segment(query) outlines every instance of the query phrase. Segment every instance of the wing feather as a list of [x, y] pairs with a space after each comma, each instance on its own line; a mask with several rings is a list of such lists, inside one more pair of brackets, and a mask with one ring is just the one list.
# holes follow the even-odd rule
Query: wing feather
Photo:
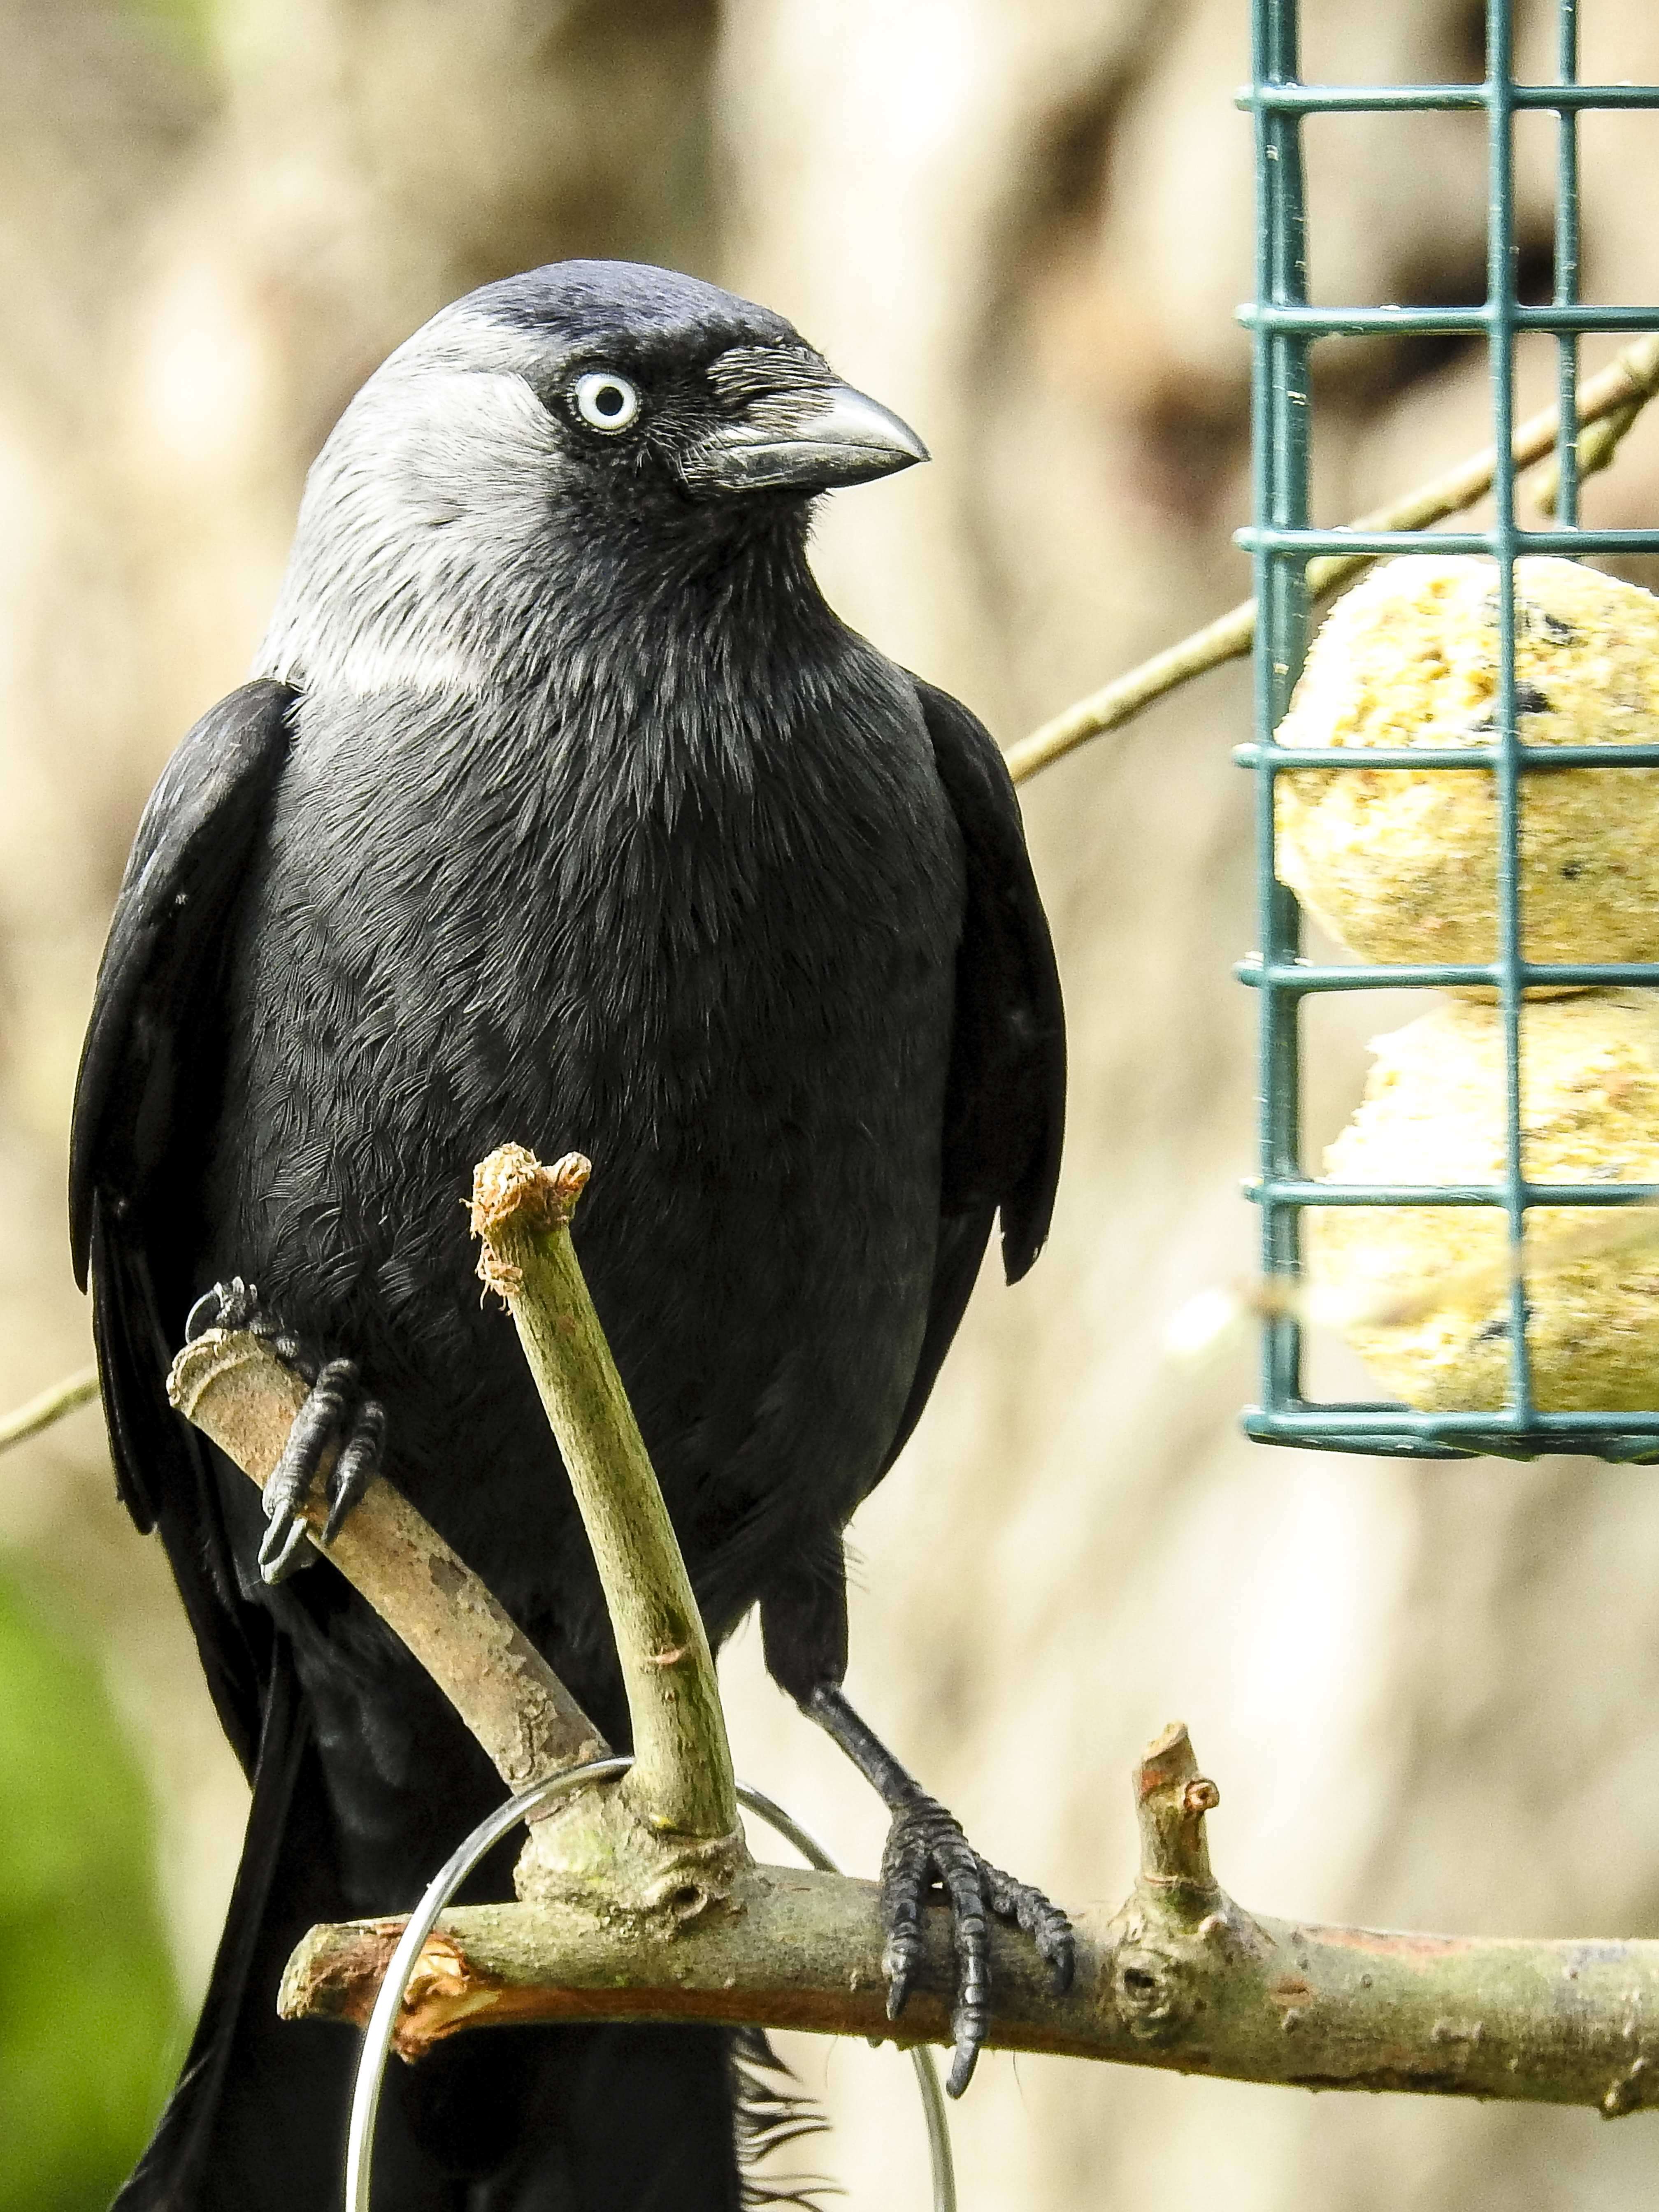
[[76, 1279], [93, 1287], [94, 1346], [118, 1489], [140, 1528], [160, 1528], [201, 1652], [205, 1674], [227, 1732], [246, 1767], [258, 1747], [271, 1636], [265, 1617], [240, 1603], [221, 1504], [205, 1449], [167, 1401], [163, 1380], [172, 1350], [158, 1308], [155, 1268], [167, 1263], [167, 1228], [191, 1164], [178, 1156], [174, 1141], [187, 1115], [179, 1075], [189, 1069], [192, 1097], [201, 1091], [202, 1048], [237, 894], [255, 853], [270, 794], [287, 755], [290, 690], [264, 680], [234, 692], [199, 720], [169, 761], [145, 809], [116, 903], [77, 1080], [72, 1127], [70, 1206]]
[[72, 1254], [78, 1283], [86, 1287], [94, 1191], [125, 1183], [116, 1200], [130, 1202], [164, 1150], [179, 1049], [197, 1013], [204, 969], [222, 946], [224, 921], [251, 854], [265, 806], [288, 751], [288, 714], [295, 696], [284, 684], [262, 678], [228, 696], [196, 724], [166, 765], [143, 812], [118, 897], [97, 983], [77, 1079], [71, 1127], [70, 1199]]
[[957, 965], [954, 1032], [946, 1096], [939, 1234], [930, 1308], [916, 1374], [885, 1465], [890, 1468], [920, 1418], [967, 1304], [998, 1214], [1006, 1279], [1013, 1284], [1029, 1270], [1046, 1239], [1053, 1211], [1063, 1139], [1066, 1074], [1065, 1017], [1052, 941], [1029, 859], [1014, 787], [995, 742], [976, 717], [950, 695], [914, 678], [940, 777], [963, 836], [968, 896]]

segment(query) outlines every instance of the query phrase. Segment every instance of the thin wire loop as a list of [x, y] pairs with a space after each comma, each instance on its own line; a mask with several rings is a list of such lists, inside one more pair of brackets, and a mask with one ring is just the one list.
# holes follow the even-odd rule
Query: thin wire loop
[[[396, 2019], [421, 1951], [454, 1893], [487, 1852], [511, 1829], [578, 1786], [620, 1778], [634, 1762], [629, 1757], [611, 1757], [562, 1771], [499, 1807], [475, 1828], [437, 1873], [410, 1917], [383, 1978], [365, 2033], [354, 2089], [348, 2139], [345, 2185], [345, 2212], [369, 2212], [374, 2134]], [[919, 2045], [909, 2051], [927, 2121], [931, 2170], [933, 2212], [957, 2212], [957, 2203], [946, 2112], [931, 2051]], [[841, 1871], [823, 1846], [766, 1795], [738, 1781], [735, 1790], [739, 1803], [792, 1844], [815, 1869], [831, 1873]]]

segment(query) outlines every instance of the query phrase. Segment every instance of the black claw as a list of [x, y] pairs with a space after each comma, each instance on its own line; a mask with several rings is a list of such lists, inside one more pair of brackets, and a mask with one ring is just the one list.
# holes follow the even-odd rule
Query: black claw
[[343, 1522], [359, 1502], [380, 1469], [386, 1425], [384, 1408], [377, 1400], [366, 1398], [361, 1402], [347, 1440], [338, 1457], [330, 1485], [330, 1504], [324, 1531], [324, 1542], [331, 1541]]
[[305, 1559], [310, 1535], [302, 1510], [327, 1448], [339, 1440], [350, 1419], [356, 1392], [356, 1370], [353, 1362], [336, 1358], [323, 1367], [295, 1420], [282, 1456], [264, 1487], [264, 1502], [269, 1526], [258, 1555], [262, 1576], [270, 1585], [288, 1577]]
[[281, 1459], [264, 1488], [264, 1504], [270, 1525], [260, 1553], [261, 1572], [267, 1583], [277, 1583], [309, 1559], [309, 1531], [302, 1510], [329, 1445], [337, 1442], [349, 1422], [356, 1390], [356, 1371], [354, 1363], [337, 1358], [321, 1369], [292, 1427]]
[[316, 1383], [320, 1364], [304, 1345], [260, 1306], [257, 1287], [238, 1276], [227, 1281], [217, 1283], [194, 1303], [185, 1321], [185, 1340], [191, 1342], [211, 1328], [250, 1333], [271, 1350], [275, 1356], [298, 1371], [308, 1383]]
[[264, 1579], [273, 1585], [310, 1560], [312, 1542], [304, 1508], [330, 1446], [340, 1446], [328, 1484], [328, 1510], [320, 1540], [326, 1545], [379, 1472], [386, 1426], [385, 1413], [378, 1401], [363, 1398], [356, 1363], [337, 1358], [323, 1364], [294, 1424], [282, 1458], [265, 1486], [264, 1501], [270, 1524], [259, 1556]]
[[185, 1322], [185, 1341], [192, 1342], [211, 1328], [235, 1330], [247, 1328], [257, 1310], [257, 1292], [243, 1279], [237, 1277], [216, 1284], [192, 1304]]
[[990, 1910], [1000, 1919], [1018, 1925], [1034, 1942], [1041, 1956], [1048, 1966], [1052, 1993], [1061, 1996], [1070, 1988], [1073, 1975], [1075, 1951], [1073, 1931], [1066, 1915], [1034, 1887], [1020, 1882], [988, 1863], [984, 1866], [987, 1897]]
[[945, 2094], [953, 2100], [960, 2098], [971, 2081], [976, 2066], [980, 2045], [978, 2041], [966, 2042], [959, 2040], [955, 2045], [951, 2064], [945, 2085]]
[[921, 1909], [928, 1890], [942, 1887], [950, 1905], [958, 1979], [951, 2017], [954, 2051], [946, 2094], [959, 2098], [971, 2080], [989, 2023], [990, 1976], [988, 1913], [1022, 1928], [1048, 1966], [1056, 1994], [1070, 1984], [1073, 1960], [1073, 1935], [1065, 1915], [1036, 1888], [1014, 1880], [979, 1856], [951, 1814], [919, 1790], [897, 1806], [883, 1856], [880, 1884], [887, 1934], [883, 1962], [888, 1982], [887, 2016], [896, 2021], [908, 1998], [923, 1956]]
[[309, 1528], [302, 1515], [290, 1512], [272, 1517], [258, 1555], [262, 1579], [270, 1586], [276, 1586], [301, 1567], [311, 1564], [313, 1549], [311, 1544]]
[[276, 1584], [316, 1556], [304, 1508], [329, 1449], [339, 1447], [328, 1486], [328, 1512], [320, 1540], [327, 1544], [379, 1472], [387, 1422], [380, 1402], [363, 1395], [356, 1362], [341, 1358], [322, 1362], [276, 1317], [261, 1309], [256, 1286], [236, 1276], [216, 1285], [192, 1305], [185, 1327], [188, 1341], [211, 1328], [247, 1331], [302, 1376], [310, 1387], [279, 1461], [264, 1490], [264, 1503], [269, 1525], [258, 1554], [261, 1576], [268, 1584]]
[[306, 1346], [275, 1319], [261, 1311], [255, 1303], [245, 1320], [235, 1325], [241, 1326], [267, 1346], [280, 1361], [295, 1370], [313, 1389], [319, 1382], [325, 1368]]

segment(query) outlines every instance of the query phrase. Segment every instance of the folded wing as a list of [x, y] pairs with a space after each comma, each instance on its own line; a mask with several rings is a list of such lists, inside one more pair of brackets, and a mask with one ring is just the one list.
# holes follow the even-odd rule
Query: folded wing
[[940, 777], [962, 830], [967, 868], [967, 902], [957, 966], [954, 1033], [946, 1097], [939, 1235], [927, 1322], [915, 1377], [885, 1465], [890, 1466], [918, 1421], [965, 1308], [999, 1213], [1005, 1273], [1011, 1285], [1028, 1272], [1046, 1238], [1053, 1210], [1063, 1137], [1066, 1076], [1065, 1019], [1051, 936], [1031, 870], [1016, 794], [1000, 752], [983, 724], [949, 694], [914, 678]]
[[239, 1602], [216, 1492], [198, 1439], [167, 1404], [164, 1379], [178, 1333], [179, 1221], [188, 1213], [189, 1176], [199, 1170], [203, 1109], [216, 1087], [213, 1010], [239, 891], [256, 853], [272, 792], [287, 756], [291, 690], [263, 679], [229, 695], [196, 725], [170, 759], [145, 809], [116, 903], [77, 1080], [72, 1125], [70, 1204], [72, 1250], [77, 1280], [93, 1289], [95, 1348], [119, 1492], [142, 1530], [159, 1527], [198, 1639], [209, 1682], [231, 1741], [247, 1765], [257, 1745], [269, 1656], [266, 1626]]

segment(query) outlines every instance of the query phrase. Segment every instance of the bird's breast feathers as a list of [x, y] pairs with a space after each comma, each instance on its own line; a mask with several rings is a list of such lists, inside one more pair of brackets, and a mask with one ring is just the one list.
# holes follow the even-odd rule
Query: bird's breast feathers
[[[240, 1073], [250, 1113], [280, 1088], [282, 1108], [258, 1140], [318, 1160], [317, 1129], [360, 1129], [366, 1159], [435, 1150], [452, 1175], [457, 1143], [578, 1146], [631, 1178], [641, 1158], [745, 1161], [788, 1180], [811, 1151], [893, 1153], [895, 1171], [934, 1182], [963, 893], [961, 845], [906, 678], [864, 647], [835, 671], [721, 708], [717, 697], [672, 726], [676, 687], [665, 682], [620, 729], [544, 702], [342, 694], [307, 698], [247, 919]], [[292, 1082], [296, 1046], [307, 1079]]]

